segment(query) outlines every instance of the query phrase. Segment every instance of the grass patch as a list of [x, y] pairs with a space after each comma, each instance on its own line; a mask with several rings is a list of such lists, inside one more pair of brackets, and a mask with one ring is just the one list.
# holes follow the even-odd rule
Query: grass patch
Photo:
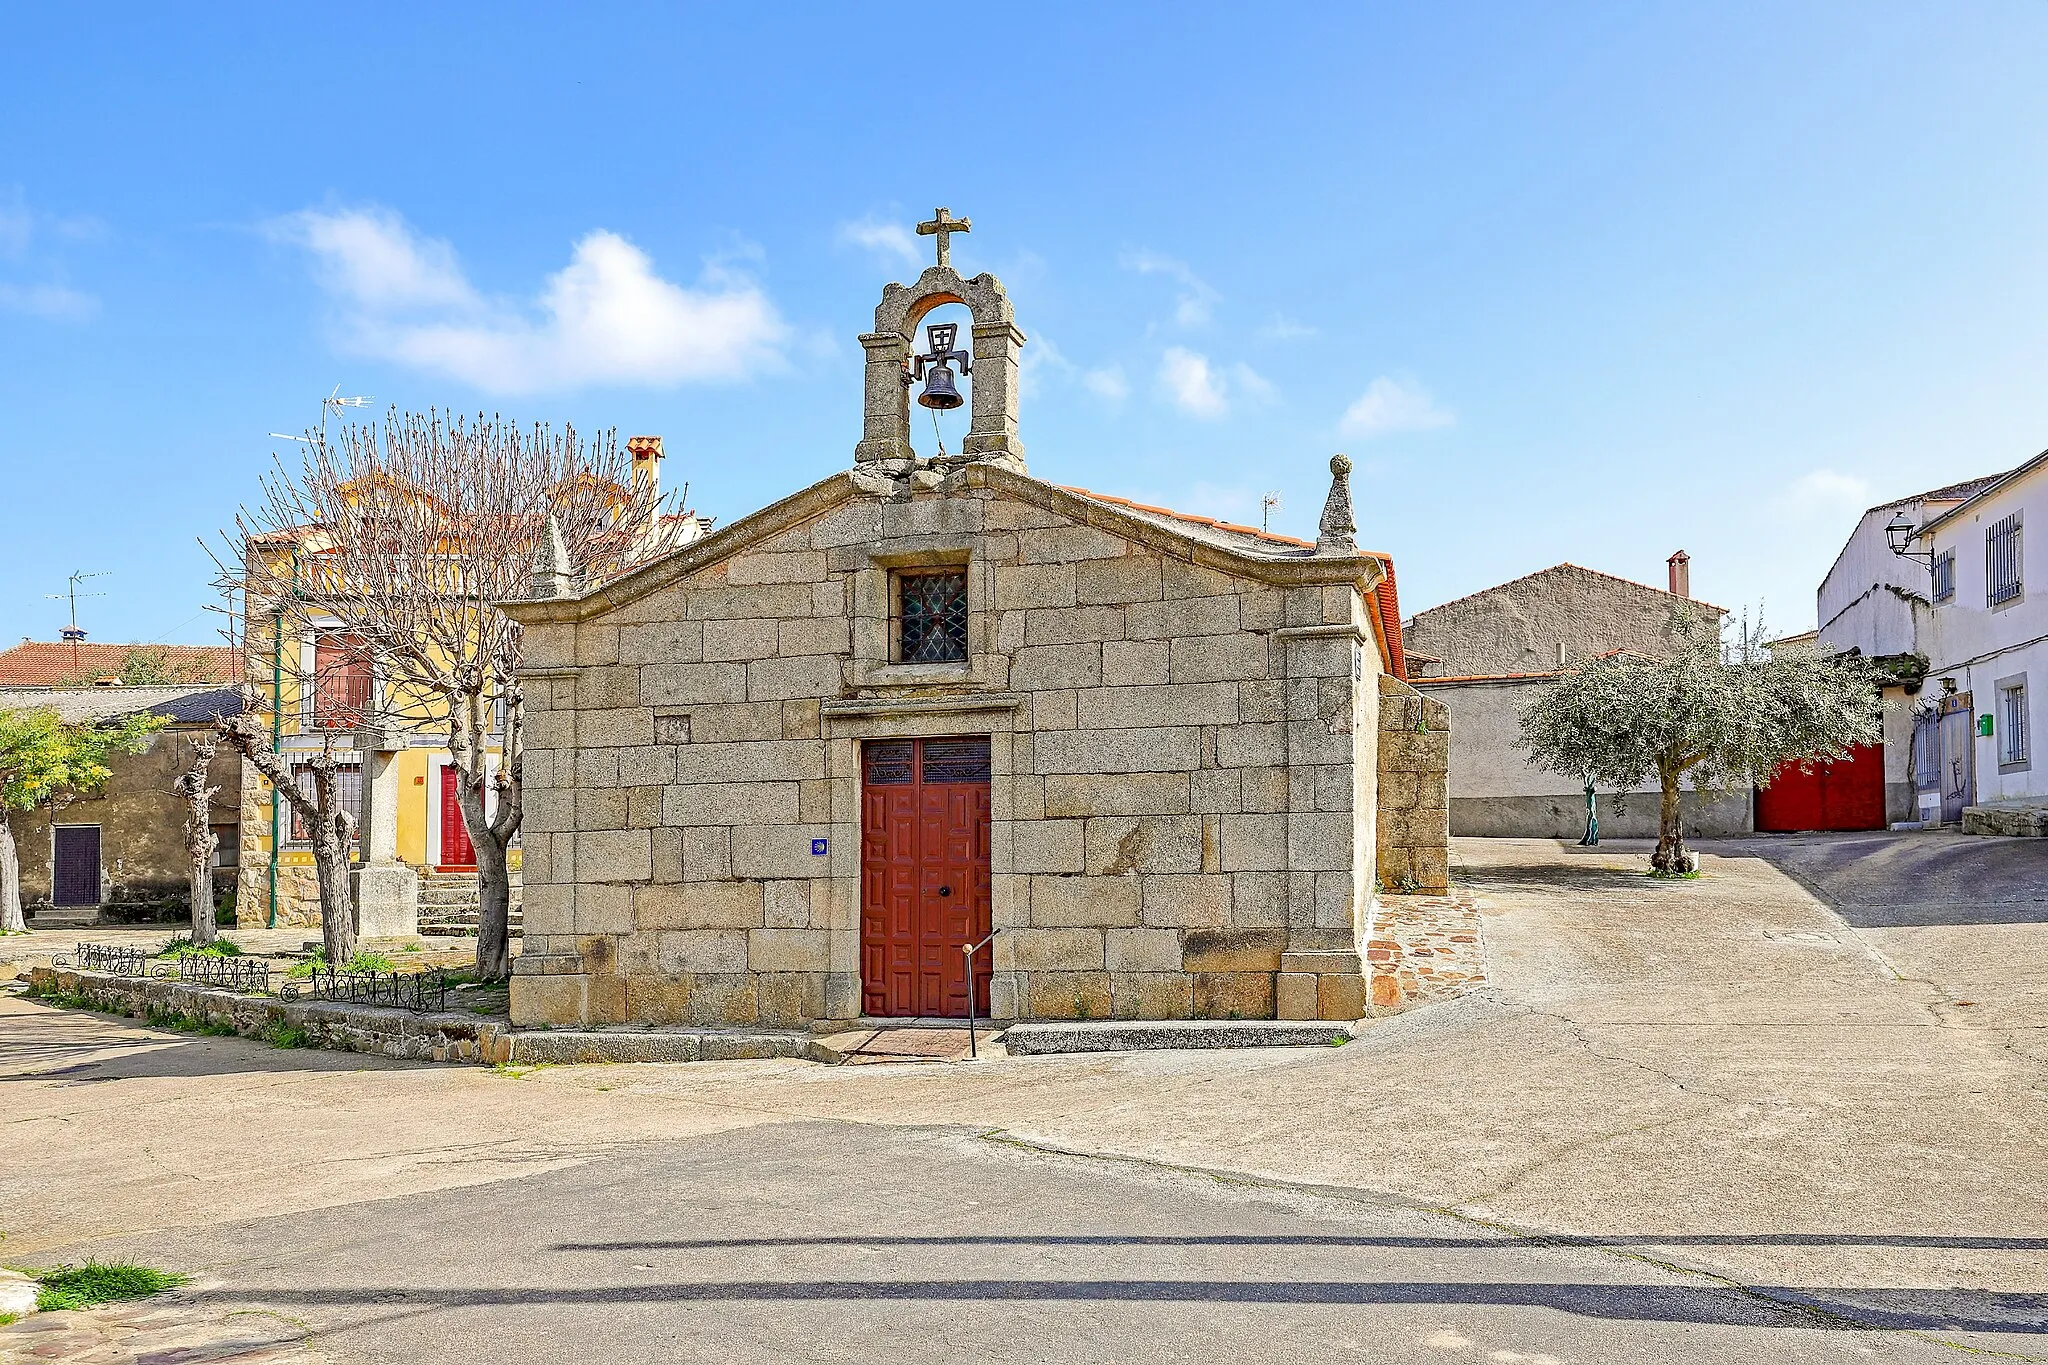
[[89, 1260], [82, 1267], [65, 1266], [35, 1274], [40, 1286], [36, 1304], [41, 1311], [84, 1309], [106, 1303], [145, 1298], [188, 1283], [187, 1276], [126, 1262], [100, 1262]]
[[1705, 874], [1701, 871], [1661, 871], [1652, 868], [1643, 875], [1660, 880], [1696, 880], [1702, 878]]
[[208, 1036], [233, 1036], [237, 1033], [233, 1025], [223, 1021], [206, 1019], [153, 1004], [147, 1011], [142, 1022], [151, 1027], [184, 1033]]
[[[397, 969], [393, 960], [380, 954], [358, 951], [352, 959], [338, 970], [346, 972], [368, 972], [391, 973]], [[294, 964], [286, 973], [288, 978], [303, 979], [328, 970], [324, 952], [316, 951], [313, 955]]]
[[239, 957], [244, 955], [243, 950], [233, 943], [223, 938], [217, 938], [211, 943], [203, 945], [194, 943], [187, 935], [171, 939], [156, 956], [161, 960], [172, 960], [195, 956], [218, 957]]
[[279, 1021], [271, 1023], [259, 1036], [262, 1040], [279, 1049], [295, 1049], [308, 1048], [314, 1045], [310, 1033], [303, 1028]]
[[18, 1314], [7, 1312], [0, 1312], [0, 1329], [8, 1326], [18, 1320]]
[[493, 1065], [492, 1070], [493, 1074], [512, 1079], [518, 1079], [549, 1068], [553, 1064], [545, 1063], [527, 1063], [503, 1062]]

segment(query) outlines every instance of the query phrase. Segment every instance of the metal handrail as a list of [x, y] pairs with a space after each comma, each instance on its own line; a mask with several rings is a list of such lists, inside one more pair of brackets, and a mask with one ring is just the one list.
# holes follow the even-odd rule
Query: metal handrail
[[989, 945], [1003, 929], [995, 928], [979, 942], [963, 946], [962, 950], [965, 957], [969, 1011], [970, 1060], [978, 1060], [976, 1032], [976, 992], [973, 968], [974, 956], [980, 949]]

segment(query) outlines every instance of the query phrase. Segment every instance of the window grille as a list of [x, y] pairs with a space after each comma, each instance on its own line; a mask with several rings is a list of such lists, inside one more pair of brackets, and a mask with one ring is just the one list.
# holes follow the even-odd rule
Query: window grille
[[987, 737], [954, 739], [927, 739], [922, 744], [922, 781], [928, 783], [988, 782], [991, 774], [991, 744]]
[[913, 779], [914, 740], [871, 740], [864, 743], [865, 780], [868, 785], [909, 785]]
[[[362, 770], [360, 764], [337, 764], [335, 772], [336, 806], [359, 818], [362, 794]], [[310, 800], [317, 802], [317, 788], [313, 764], [300, 763], [293, 766], [294, 785]], [[301, 845], [310, 844], [310, 831], [296, 806], [291, 806], [290, 843]]]
[[963, 568], [934, 572], [904, 573], [897, 578], [900, 603], [898, 660], [903, 663], [923, 663], [961, 661], [967, 658], [966, 572]]
[[1940, 778], [1940, 719], [1932, 713], [1915, 717], [1913, 740], [1913, 771], [1916, 791], [1931, 792], [1938, 789]]
[[2027, 690], [2024, 681], [2001, 689], [2001, 714], [1999, 718], [2003, 731], [2000, 762], [2003, 766], [2028, 763], [2029, 745], [2027, 703]]
[[1932, 568], [1933, 586], [1933, 600], [1937, 603], [1946, 602], [1953, 598], [1955, 591], [1954, 550], [1947, 550], [1939, 553], [1933, 562]]
[[2021, 513], [2016, 512], [1989, 527], [1986, 533], [1986, 571], [1987, 605], [1994, 606], [2018, 599], [2023, 593], [2021, 556], [2022, 542]]

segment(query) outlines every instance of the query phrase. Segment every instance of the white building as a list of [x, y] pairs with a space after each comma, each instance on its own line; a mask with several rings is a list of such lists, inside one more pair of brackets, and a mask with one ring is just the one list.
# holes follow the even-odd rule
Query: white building
[[[1959, 820], [1965, 806], [2036, 806], [2048, 801], [2048, 763], [2034, 765], [2034, 692], [2048, 682], [2048, 551], [2027, 545], [2026, 523], [2048, 527], [2048, 451], [1920, 522], [1910, 547], [1918, 556], [1933, 556], [1925, 578], [1928, 604], [1915, 607], [1916, 640], [1929, 662], [1929, 683], [1916, 709], [1915, 766], [1918, 805], [1923, 819]], [[1968, 825], [1988, 831], [2005, 828], [2000, 812], [1989, 811]]]
[[[1943, 517], [2006, 476], [1995, 473], [1887, 503], [1865, 511], [1822, 583], [1817, 594], [1818, 647], [1833, 652], [1854, 652], [1889, 665], [1900, 681], [1884, 687], [1884, 743], [1885, 819], [1894, 822], [1921, 820], [1913, 757], [1913, 730], [1922, 687], [1916, 656], [1928, 657], [1927, 643], [1923, 638], [1929, 606], [1929, 573], [1924, 561], [1900, 557], [1888, 544], [1887, 526], [1901, 518], [1916, 529]], [[1932, 768], [1921, 764], [1920, 776], [1931, 780]]]

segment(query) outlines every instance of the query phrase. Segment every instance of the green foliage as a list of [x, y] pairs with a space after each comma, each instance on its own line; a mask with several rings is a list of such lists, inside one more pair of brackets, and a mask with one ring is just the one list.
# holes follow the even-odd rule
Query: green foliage
[[309, 1032], [301, 1027], [278, 1021], [269, 1025], [260, 1035], [262, 1040], [279, 1049], [299, 1049], [313, 1047], [313, 1039]]
[[212, 1020], [152, 1004], [147, 1010], [143, 1022], [149, 1026], [172, 1031], [209, 1036], [232, 1036], [237, 1032], [232, 1024], [224, 1021]]
[[168, 717], [142, 714], [107, 723], [66, 723], [52, 706], [0, 709], [0, 809], [26, 811], [53, 801], [95, 792], [111, 776], [110, 759], [114, 754], [141, 752], [151, 735], [168, 724]]
[[[391, 973], [397, 969], [394, 960], [380, 954], [358, 951], [349, 962], [336, 970], [348, 972], [372, 972]], [[288, 978], [305, 979], [327, 969], [325, 954], [324, 949], [316, 951], [309, 957], [294, 964], [286, 973]]]
[[1766, 785], [1783, 765], [1839, 759], [1854, 745], [1873, 743], [1880, 738], [1879, 700], [1867, 665], [1857, 658], [1764, 646], [1762, 627], [1742, 620], [1725, 646], [1719, 621], [1681, 609], [1670, 621], [1671, 657], [1654, 660], [1624, 653], [1583, 662], [1523, 710], [1518, 745], [1542, 769], [1624, 791], [1656, 778], [1717, 795], [1747, 785]]
[[[113, 674], [123, 686], [172, 686], [184, 684], [215, 682], [217, 678], [212, 668], [204, 659], [196, 657], [180, 660], [172, 655], [171, 650], [159, 645], [141, 645], [128, 650]], [[58, 687], [90, 687], [96, 685], [102, 675], [90, 671], [59, 678]]]
[[148, 1297], [188, 1283], [187, 1276], [126, 1262], [100, 1262], [89, 1260], [81, 1267], [65, 1266], [40, 1272], [34, 1277], [40, 1282], [36, 1306], [43, 1311], [83, 1309], [101, 1304]]
[[17, 1321], [19, 1315], [11, 1312], [0, 1312], [0, 1328], [3, 1328]]
[[203, 945], [193, 943], [190, 938], [181, 936], [170, 940], [156, 956], [160, 959], [171, 960], [194, 956], [235, 957], [243, 956], [243, 950], [233, 943], [223, 938], [217, 938], [211, 943]]

